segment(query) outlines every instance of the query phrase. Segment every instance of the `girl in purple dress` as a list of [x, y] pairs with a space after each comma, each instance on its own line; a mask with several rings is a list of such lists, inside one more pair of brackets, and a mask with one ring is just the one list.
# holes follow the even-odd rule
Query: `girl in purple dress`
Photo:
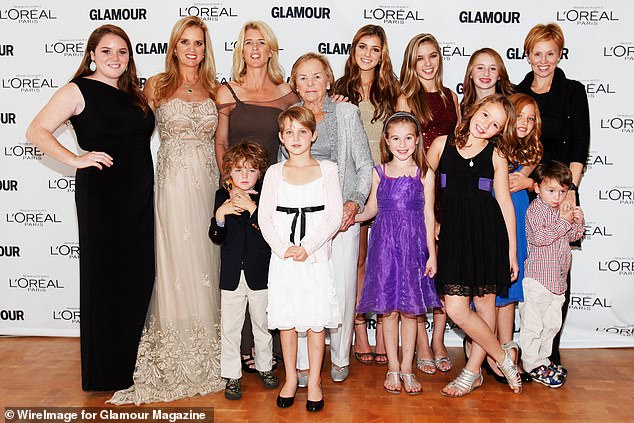
[[[356, 216], [357, 221], [364, 221], [376, 217], [370, 236], [366, 273], [357, 313], [375, 312], [383, 315], [383, 333], [388, 359], [388, 370], [383, 388], [392, 393], [400, 393], [402, 385], [408, 394], [421, 394], [422, 386], [415, 378], [412, 367], [417, 331], [417, 317], [432, 308], [441, 306], [433, 285], [433, 277], [436, 272], [436, 255], [434, 245], [434, 232], [425, 228], [434, 228], [434, 171], [428, 166], [424, 153], [419, 121], [411, 114], [399, 111], [386, 120], [380, 145], [383, 164], [374, 168], [372, 189], [364, 212]], [[398, 361], [398, 325], [400, 315], [401, 321], [402, 359]]]

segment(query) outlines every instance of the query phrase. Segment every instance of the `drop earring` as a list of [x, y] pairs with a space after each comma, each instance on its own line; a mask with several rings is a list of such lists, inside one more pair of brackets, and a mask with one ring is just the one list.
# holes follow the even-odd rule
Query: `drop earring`
[[92, 59], [89, 65], [89, 69], [93, 72], [95, 72], [97, 67], [96, 68], [96, 64]]

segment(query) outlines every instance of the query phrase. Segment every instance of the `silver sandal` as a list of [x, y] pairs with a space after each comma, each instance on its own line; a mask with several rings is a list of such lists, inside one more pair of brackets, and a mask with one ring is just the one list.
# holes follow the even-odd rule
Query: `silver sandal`
[[[470, 393], [481, 386], [483, 382], [483, 378], [481, 373], [475, 373], [463, 368], [457, 378], [452, 381], [439, 392], [444, 396], [455, 398], [461, 397]], [[446, 391], [446, 390], [451, 388], [456, 389], [457, 393], [453, 394]], [[476, 381], [480, 382], [476, 385]]]
[[413, 384], [416, 379], [415, 380], [415, 375], [412, 373], [401, 373], [400, 376], [404, 386], [404, 389], [408, 395], [417, 395], [422, 393], [422, 384], [421, 386], [421, 390], [417, 391], [413, 391]]
[[502, 363], [496, 363], [498, 368], [500, 369], [506, 378], [509, 386], [516, 394], [520, 394], [522, 391], [522, 383], [521, 376], [518, 365], [516, 365], [510, 357], [509, 350], [516, 348], [519, 354], [519, 346], [513, 340], [501, 346], [505, 353], [505, 357]]

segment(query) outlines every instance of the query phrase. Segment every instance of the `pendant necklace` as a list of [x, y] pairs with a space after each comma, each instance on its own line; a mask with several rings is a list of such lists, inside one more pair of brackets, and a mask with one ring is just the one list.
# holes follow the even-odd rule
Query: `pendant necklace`
[[193, 93], [193, 88], [196, 84], [199, 81], [192, 82], [194, 83], [189, 84], [184, 81], [183, 82], [183, 86], [185, 87], [185, 91], [188, 93]]
[[473, 159], [472, 157], [469, 162], [469, 166], [472, 167], [474, 166]]

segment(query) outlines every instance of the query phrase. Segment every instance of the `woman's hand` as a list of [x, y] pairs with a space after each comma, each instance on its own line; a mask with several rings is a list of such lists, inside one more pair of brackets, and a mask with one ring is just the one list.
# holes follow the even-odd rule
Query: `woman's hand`
[[337, 103], [348, 102], [349, 100], [349, 98], [344, 96], [340, 94], [335, 94], [331, 96], [331, 101], [337, 104]]
[[89, 167], [95, 167], [99, 169], [99, 170], [103, 170], [103, 166], [110, 167], [113, 165], [113, 158], [109, 155], [103, 152], [88, 152], [88, 153], [78, 156], [73, 160], [71, 164], [77, 169], [81, 169]]
[[509, 187], [511, 193], [519, 191], [526, 189], [532, 189], [534, 183], [533, 179], [525, 175], [521, 172], [515, 172], [509, 175]]
[[355, 223], [355, 217], [357, 214], [359, 209], [359, 205], [353, 201], [347, 201], [343, 206], [343, 213], [342, 222], [339, 231], [346, 231], [349, 227]]
[[573, 190], [569, 190], [564, 199], [560, 204], [560, 210], [570, 210], [577, 206], [576, 199], [577, 192]]

